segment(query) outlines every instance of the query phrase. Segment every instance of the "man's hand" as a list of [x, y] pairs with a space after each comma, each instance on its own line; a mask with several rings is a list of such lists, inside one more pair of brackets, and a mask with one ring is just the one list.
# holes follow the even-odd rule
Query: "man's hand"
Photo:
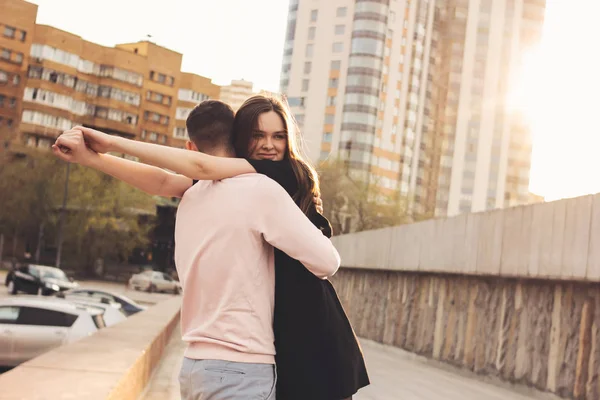
[[58, 137], [52, 148], [53, 153], [59, 158], [65, 161], [85, 165], [89, 165], [94, 158], [98, 156], [96, 152], [87, 147], [82, 133], [80, 130], [72, 129], [65, 132]]
[[314, 200], [315, 205], [318, 213], [323, 214], [323, 203], [321, 198], [316, 196], [315, 195]]
[[85, 127], [81, 126], [76, 126], [71, 129], [81, 131], [85, 140], [86, 145], [92, 150], [98, 153], [105, 153], [113, 151], [113, 144], [114, 138], [110, 135], [100, 131]]

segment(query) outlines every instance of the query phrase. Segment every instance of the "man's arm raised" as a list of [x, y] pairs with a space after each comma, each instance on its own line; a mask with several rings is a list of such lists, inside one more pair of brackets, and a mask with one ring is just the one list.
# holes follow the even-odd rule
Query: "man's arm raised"
[[81, 130], [70, 130], [59, 136], [52, 148], [54, 154], [64, 161], [78, 163], [84, 166], [96, 169], [127, 183], [149, 194], [170, 197], [182, 197], [186, 190], [192, 186], [192, 180], [184, 176], [171, 173], [160, 168], [105, 154], [99, 154], [87, 147]]

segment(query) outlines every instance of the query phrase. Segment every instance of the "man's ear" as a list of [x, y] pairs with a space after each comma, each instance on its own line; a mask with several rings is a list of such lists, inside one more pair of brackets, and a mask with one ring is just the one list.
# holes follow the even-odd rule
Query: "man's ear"
[[188, 140], [185, 145], [186, 149], [189, 150], [195, 151], [199, 151], [197, 147], [192, 141]]

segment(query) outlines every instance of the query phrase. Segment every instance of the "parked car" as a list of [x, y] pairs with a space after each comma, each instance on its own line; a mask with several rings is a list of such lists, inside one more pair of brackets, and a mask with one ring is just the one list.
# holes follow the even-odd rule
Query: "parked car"
[[7, 277], [7, 285], [9, 293], [16, 294], [19, 292], [24, 292], [29, 294], [48, 295], [58, 292], [75, 288], [79, 285], [67, 276], [64, 272], [58, 268], [47, 266], [31, 264], [27, 264], [19, 267], [16, 271], [11, 271]]
[[148, 270], [141, 273], [135, 274], [130, 278], [129, 285], [132, 288], [136, 290], [144, 290], [150, 292], [172, 292], [176, 294], [181, 293], [181, 287], [180, 283], [172, 278], [167, 274], [157, 271]]
[[102, 290], [79, 288], [57, 294], [57, 296], [69, 298], [71, 296], [76, 296], [95, 301], [108, 303], [114, 305], [119, 305], [122, 312], [127, 316], [129, 316], [146, 309], [146, 307], [139, 304], [124, 295], [112, 292]]
[[115, 308], [115, 304], [104, 303], [74, 295], [70, 295], [72, 296], [67, 296], [65, 300], [76, 305], [85, 307], [89, 310], [94, 309], [100, 310], [106, 327], [109, 327], [125, 320], [126, 320], [126, 316], [121, 310], [121, 306], [117, 303]]
[[0, 299], [0, 366], [15, 366], [40, 355], [63, 344], [70, 343], [93, 334], [105, 326], [102, 309], [75, 304], [62, 299], [21, 296], [20, 297]]

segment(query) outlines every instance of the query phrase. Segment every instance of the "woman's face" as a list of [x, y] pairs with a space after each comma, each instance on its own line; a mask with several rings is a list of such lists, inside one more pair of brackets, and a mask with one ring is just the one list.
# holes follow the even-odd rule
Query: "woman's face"
[[288, 142], [286, 129], [281, 117], [274, 111], [269, 111], [259, 115], [257, 129], [252, 132], [252, 139], [250, 143], [249, 154], [249, 158], [261, 160], [266, 159], [276, 161], [284, 160], [287, 149]]

